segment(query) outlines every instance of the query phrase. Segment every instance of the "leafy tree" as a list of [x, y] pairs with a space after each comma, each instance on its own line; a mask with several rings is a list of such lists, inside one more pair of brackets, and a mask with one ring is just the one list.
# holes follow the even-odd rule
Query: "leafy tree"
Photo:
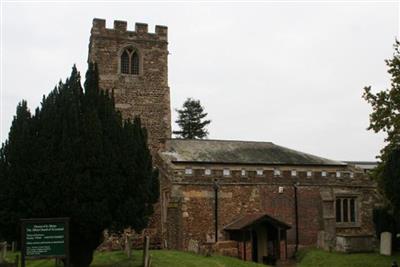
[[191, 98], [187, 98], [183, 105], [182, 109], [175, 109], [178, 113], [178, 118], [175, 122], [179, 125], [180, 129], [179, 131], [173, 131], [174, 134], [181, 138], [186, 139], [200, 139], [204, 138], [208, 136], [208, 132], [205, 127], [212, 121], [203, 119], [209, 114], [204, 113], [204, 109], [201, 105], [199, 100], [195, 100]]
[[17, 112], [11, 126], [8, 139], [0, 148], [0, 237], [10, 241], [18, 238], [18, 226], [20, 218], [70, 217], [70, 240], [71, 262], [74, 267], [89, 266], [92, 260], [93, 252], [102, 241], [102, 234], [105, 229], [118, 232], [130, 226], [138, 232], [146, 227], [150, 216], [153, 212], [153, 205], [158, 199], [159, 193], [158, 174], [152, 165], [152, 159], [147, 144], [147, 134], [141, 123], [139, 118], [123, 121], [120, 115], [115, 108], [113, 96], [107, 92], [99, 89], [97, 67], [91, 63], [86, 74], [85, 91], [81, 86], [80, 75], [74, 65], [71, 75], [64, 83], [60, 83], [42, 102], [33, 116], [28, 109], [26, 101], [22, 101], [17, 107]]
[[400, 43], [397, 39], [394, 45], [394, 53], [392, 58], [385, 61], [388, 67], [388, 72], [391, 76], [391, 88], [379, 92], [375, 94], [371, 92], [371, 86], [365, 87], [363, 97], [372, 107], [373, 111], [370, 115], [370, 124], [368, 129], [377, 133], [382, 132], [386, 133], [385, 141], [386, 145], [381, 151], [379, 158], [381, 160], [372, 175], [376, 178], [384, 194], [392, 206], [394, 212], [400, 212], [400, 201], [398, 193], [400, 190], [400, 172], [399, 168], [400, 158]]

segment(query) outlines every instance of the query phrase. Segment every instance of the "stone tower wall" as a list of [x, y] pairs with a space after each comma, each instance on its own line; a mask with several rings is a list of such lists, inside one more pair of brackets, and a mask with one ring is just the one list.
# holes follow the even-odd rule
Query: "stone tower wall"
[[[143, 125], [147, 128], [149, 139], [149, 144], [153, 157], [160, 148], [160, 145], [163, 140], [171, 137], [171, 125], [170, 96], [168, 84], [167, 59], [168, 56], [167, 27], [163, 26], [155, 26], [155, 33], [148, 33], [148, 24], [138, 23], [135, 24], [135, 31], [127, 31], [127, 22], [123, 21], [114, 21], [114, 26], [112, 29], [106, 28], [106, 21], [102, 19], [94, 19], [91, 31], [88, 61], [97, 63], [99, 71], [99, 76], [100, 88], [104, 90], [109, 90], [114, 92], [116, 107], [121, 111], [123, 118], [132, 118], [135, 116], [140, 116]], [[127, 74], [121, 73], [120, 66], [120, 56], [125, 47], [132, 47], [138, 52], [140, 61], [139, 66], [139, 75]]]

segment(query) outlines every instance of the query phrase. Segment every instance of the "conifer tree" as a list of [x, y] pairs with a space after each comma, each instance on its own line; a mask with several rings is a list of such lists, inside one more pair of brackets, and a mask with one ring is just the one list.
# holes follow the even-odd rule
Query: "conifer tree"
[[400, 200], [399, 196], [400, 186], [400, 175], [399, 171], [400, 155], [400, 43], [397, 39], [394, 45], [394, 51], [393, 58], [386, 60], [388, 68], [388, 72], [391, 76], [391, 88], [377, 92], [376, 94], [373, 93], [370, 86], [364, 88], [363, 98], [372, 106], [373, 111], [370, 115], [370, 124], [368, 129], [377, 133], [381, 132], [385, 133], [385, 145], [382, 149], [379, 156], [380, 161], [377, 167], [371, 175], [378, 181], [379, 185], [390, 204], [390, 207], [395, 214], [400, 215]]
[[10, 130], [9, 137], [0, 150], [0, 239], [17, 240], [19, 219], [27, 218], [70, 217], [70, 240], [71, 262], [74, 267], [87, 267], [92, 260], [93, 252], [102, 241], [102, 234], [105, 229], [118, 232], [128, 227], [140, 232], [146, 226], [159, 195], [158, 174], [152, 165], [152, 159], [148, 148], [146, 131], [142, 126], [139, 118], [123, 121], [119, 112], [115, 110], [114, 99], [108, 92], [99, 89], [97, 67], [90, 63], [86, 76], [84, 91], [81, 85], [80, 76], [74, 65], [71, 75], [65, 82], [61, 82], [47, 97], [43, 97], [41, 105], [32, 117], [27, 107], [27, 103], [23, 100], [19, 105]]
[[195, 100], [191, 98], [187, 98], [183, 105], [182, 109], [175, 109], [178, 113], [178, 118], [175, 122], [177, 123], [180, 128], [180, 130], [172, 132], [178, 137], [185, 139], [202, 139], [208, 137], [208, 132], [206, 127], [211, 121], [209, 120], [205, 120], [205, 118], [208, 114], [204, 112], [204, 109], [201, 105], [199, 100]]

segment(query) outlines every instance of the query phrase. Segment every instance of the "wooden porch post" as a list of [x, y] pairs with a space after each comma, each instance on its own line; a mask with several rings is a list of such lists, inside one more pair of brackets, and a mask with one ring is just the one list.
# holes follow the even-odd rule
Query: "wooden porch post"
[[278, 238], [277, 253], [277, 259], [281, 259], [281, 248], [280, 250], [281, 242], [281, 232], [279, 227], [277, 227], [278, 234]]
[[246, 248], [245, 233], [247, 232], [243, 231], [242, 232], [243, 246], [244, 255], [243, 258], [244, 261], [248, 260], [245, 258], [247, 258], [246, 256], [247, 252], [246, 254]]
[[288, 259], [287, 248], [287, 230], [285, 230], [284, 234], [285, 232], [285, 260]]

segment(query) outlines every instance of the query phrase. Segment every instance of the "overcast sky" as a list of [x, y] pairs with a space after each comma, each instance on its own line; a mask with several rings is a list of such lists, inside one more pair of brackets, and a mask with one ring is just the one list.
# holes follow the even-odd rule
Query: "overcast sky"
[[375, 92], [389, 87], [390, 81], [384, 59], [392, 57], [394, 39], [399, 36], [399, 4], [394, 2], [378, 3], [336, 3], [332, 2], [240, 3], [208, 2], [176, 3], [89, 3], [3, 2], [1, 21], [2, 36], [1, 73], [1, 143], [6, 139], [17, 103], [22, 99], [26, 99], [32, 111], [39, 104], [43, 94], [48, 94], [60, 78], [65, 79], [70, 73], [71, 67], [75, 63], [84, 76], [91, 24], [94, 17], [107, 19], [107, 27], [112, 27], [113, 20], [128, 20], [128, 28], [133, 29], [135, 22], [149, 23], [149, 30], [153, 32], [155, 24], [166, 25], [169, 29], [169, 84], [171, 92], [171, 109], [179, 108], [187, 97], [199, 98], [212, 120], [209, 130], [211, 139], [224, 139], [269, 141], [298, 150], [333, 159], [344, 160], [374, 160], [383, 145], [383, 136], [366, 130], [371, 109], [361, 97], [364, 86], [371, 85]]

